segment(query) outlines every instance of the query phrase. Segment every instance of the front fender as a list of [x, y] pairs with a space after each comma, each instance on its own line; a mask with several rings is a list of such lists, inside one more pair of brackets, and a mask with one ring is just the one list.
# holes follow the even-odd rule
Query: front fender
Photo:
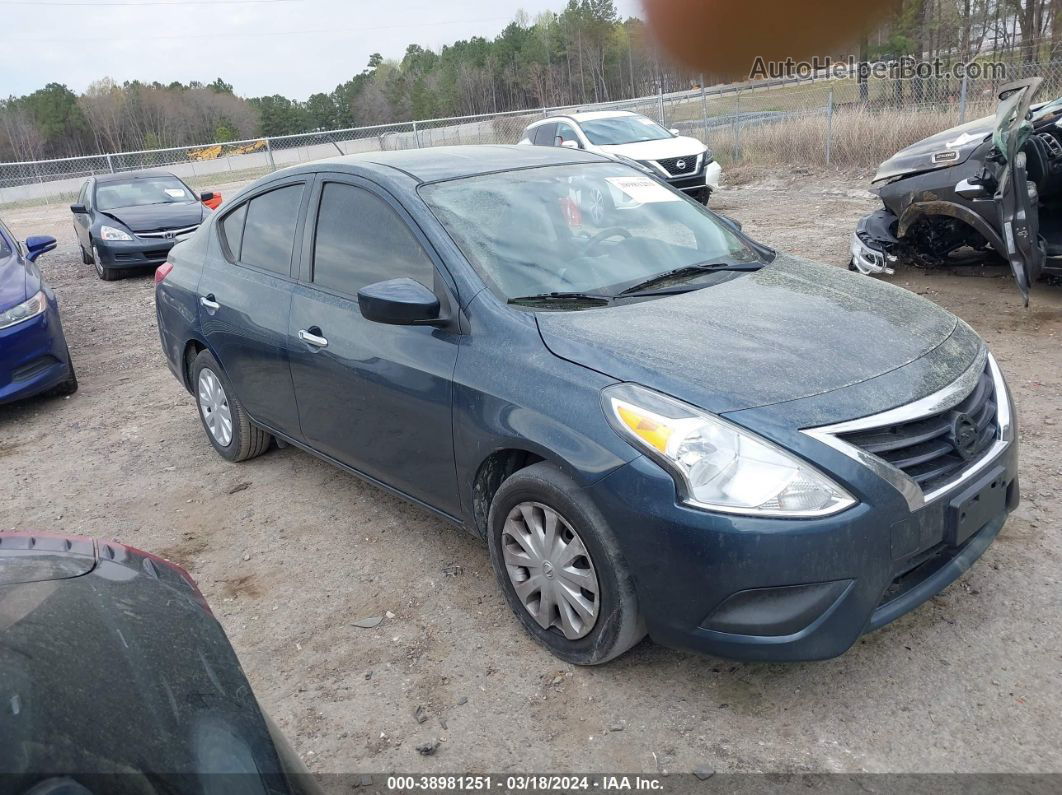
[[1006, 248], [998, 232], [979, 215], [969, 208], [954, 202], [939, 200], [911, 203], [898, 219], [897, 237], [903, 238], [915, 222], [923, 218], [937, 216], [947, 216], [963, 221], [984, 237], [990, 246], [1001, 256], [1006, 258]]

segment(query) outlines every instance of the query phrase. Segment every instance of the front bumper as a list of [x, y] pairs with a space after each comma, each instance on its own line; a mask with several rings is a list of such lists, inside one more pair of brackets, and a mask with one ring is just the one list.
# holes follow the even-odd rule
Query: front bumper
[[668, 176], [664, 178], [670, 186], [686, 193], [695, 194], [716, 191], [720, 187], [722, 173], [721, 166], [713, 160], [695, 174], [686, 176]]
[[[842, 654], [865, 632], [876, 629], [925, 602], [961, 575], [985, 551], [1018, 501], [1017, 442], [1010, 442], [983, 470], [1006, 494], [1001, 509], [961, 542], [949, 543], [950, 505], [956, 494], [947, 493], [916, 510], [909, 510], [896, 492], [883, 504], [863, 503], [836, 516], [810, 520], [767, 519], [707, 513], [678, 503], [672, 477], [644, 456], [629, 463], [590, 488], [590, 495], [615, 533], [633, 577], [640, 608], [651, 637], [658, 643], [738, 659], [773, 661], [825, 659]], [[968, 483], [953, 490], [957, 493], [970, 488]], [[861, 477], [875, 478], [868, 469]]]
[[166, 259], [170, 250], [179, 241], [175, 239], [155, 239], [149, 240], [135, 239], [131, 241], [95, 241], [95, 249], [101, 265], [108, 268], [159, 267]]
[[46, 312], [31, 319], [0, 331], [0, 404], [8, 403], [38, 394], [57, 386], [70, 376], [69, 354], [55, 301], [52, 297]]

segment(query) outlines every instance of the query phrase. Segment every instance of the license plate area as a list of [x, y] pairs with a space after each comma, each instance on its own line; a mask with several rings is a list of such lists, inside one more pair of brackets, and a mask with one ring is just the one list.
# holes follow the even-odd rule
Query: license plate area
[[1002, 466], [994, 468], [973, 482], [965, 489], [954, 496], [949, 503], [947, 528], [945, 539], [949, 545], [956, 547], [961, 546], [979, 529], [1005, 511], [1008, 485], [1005, 478], [1005, 470]]

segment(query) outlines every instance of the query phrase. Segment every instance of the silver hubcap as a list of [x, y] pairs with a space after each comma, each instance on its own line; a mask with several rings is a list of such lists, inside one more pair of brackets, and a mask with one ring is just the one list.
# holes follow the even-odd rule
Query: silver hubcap
[[590, 199], [590, 213], [592, 221], [599, 226], [603, 222], [605, 214], [604, 197], [600, 190], [596, 189], [592, 191]]
[[591, 558], [582, 540], [568, 522], [553, 509], [536, 502], [523, 502], [514, 507], [506, 519], [502, 532], [501, 544], [506, 570], [516, 593], [524, 607], [542, 628], [558, 631], [571, 641], [585, 636], [594, 628], [599, 610], [599, 584]]
[[215, 441], [223, 447], [227, 447], [232, 439], [232, 419], [228, 400], [223, 387], [218, 377], [209, 369], [205, 369], [200, 372], [198, 380], [198, 402], [204, 422], [209, 432]]

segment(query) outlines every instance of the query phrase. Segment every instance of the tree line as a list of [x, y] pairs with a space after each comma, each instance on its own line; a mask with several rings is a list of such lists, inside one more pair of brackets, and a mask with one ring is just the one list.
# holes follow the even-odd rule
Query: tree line
[[[386, 59], [376, 52], [362, 71], [330, 92], [315, 93], [304, 102], [277, 95], [246, 98], [235, 96], [232, 86], [219, 78], [212, 83], [168, 84], [98, 80], [80, 95], [55, 82], [29, 95], [0, 100], [0, 162], [192, 145], [386, 123], [608, 101], [682, 89], [716, 81], [716, 76], [692, 74], [667, 63], [656, 51], [640, 18], [619, 19], [613, 0], [569, 0], [562, 12], [545, 12], [532, 19], [523, 11], [495, 38], [474, 37], [443, 46], [438, 52], [410, 43], [401, 59]], [[864, 60], [890, 59], [906, 55], [968, 60], [986, 53], [1026, 62], [1062, 59], [1062, 0], [902, 0], [892, 18], [848, 49]]]

